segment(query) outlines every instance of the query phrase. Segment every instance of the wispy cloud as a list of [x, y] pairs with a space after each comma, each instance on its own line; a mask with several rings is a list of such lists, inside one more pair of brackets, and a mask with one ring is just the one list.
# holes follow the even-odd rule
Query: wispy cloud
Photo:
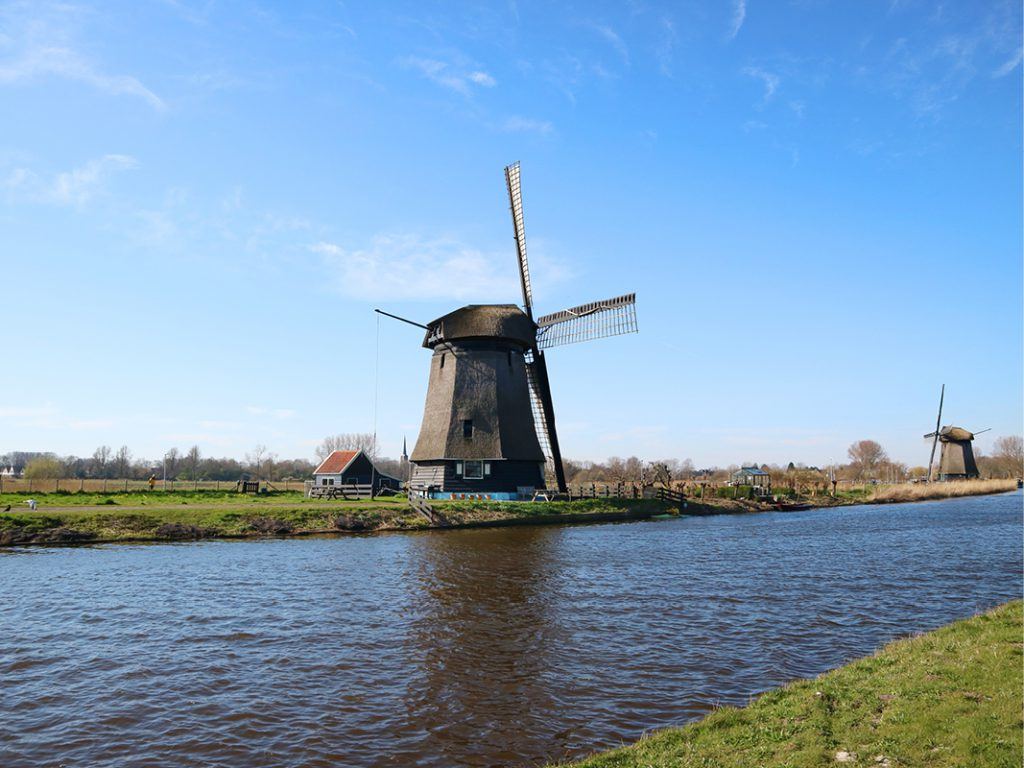
[[763, 83], [764, 89], [763, 98], [764, 102], [770, 101], [778, 89], [780, 82], [779, 76], [771, 72], [769, 72], [757, 67], [746, 67], [741, 71], [746, 75], [759, 80]]
[[474, 71], [469, 73], [468, 80], [477, 85], [485, 87], [494, 87], [497, 83], [495, 79], [488, 73], [481, 71]]
[[416, 70], [425, 78], [438, 85], [466, 96], [470, 96], [475, 88], [492, 88], [497, 85], [496, 79], [489, 73], [480, 69], [468, 68], [449, 62], [432, 59], [416, 57], [407, 57], [402, 62], [405, 66]]
[[506, 119], [501, 125], [501, 130], [508, 132], [536, 133], [542, 135], [550, 135], [553, 131], [553, 127], [552, 123], [548, 121], [529, 118], [514, 115]]
[[611, 26], [594, 22], [589, 22], [585, 26], [590, 29], [609, 44], [616, 52], [627, 67], [630, 63], [630, 57], [628, 47], [617, 32]]
[[296, 415], [296, 411], [284, 408], [270, 408], [263, 406], [255, 406], [249, 405], [245, 409], [249, 414], [259, 416], [269, 416], [275, 419], [282, 420], [290, 419]]
[[391, 298], [396, 299], [489, 299], [504, 296], [514, 296], [516, 287], [511, 270], [497, 270], [494, 265], [511, 260], [470, 247], [452, 238], [425, 238], [409, 234], [387, 234], [375, 236], [367, 247], [353, 249], [329, 242], [317, 242], [309, 248], [321, 256], [334, 275], [334, 285], [341, 294], [363, 299]]
[[136, 78], [128, 75], [113, 75], [102, 72], [97, 67], [70, 48], [44, 45], [25, 50], [15, 59], [0, 63], [0, 83], [10, 84], [38, 79], [47, 76], [54, 76], [84, 83], [101, 91], [114, 95], [128, 95], [141, 98], [155, 109], [162, 110], [166, 108], [165, 102]]
[[991, 75], [995, 78], [1005, 77], [1015, 70], [1021, 63], [1024, 56], [1024, 48], [1018, 48], [1015, 54], [994, 71]]
[[661, 39], [655, 49], [655, 53], [661, 74], [667, 77], [672, 77], [673, 55], [674, 49], [677, 42], [677, 34], [674, 21], [670, 18], [665, 17], [661, 19], [660, 23], [661, 31]]
[[10, 172], [0, 185], [10, 193], [31, 201], [61, 205], [83, 205], [102, 192], [109, 177], [115, 172], [138, 168], [137, 160], [129, 155], [109, 154], [57, 175], [48, 180], [29, 169], [17, 168]]
[[734, 0], [733, 4], [733, 8], [728, 35], [729, 40], [735, 39], [744, 23], [746, 15], [746, 0]]

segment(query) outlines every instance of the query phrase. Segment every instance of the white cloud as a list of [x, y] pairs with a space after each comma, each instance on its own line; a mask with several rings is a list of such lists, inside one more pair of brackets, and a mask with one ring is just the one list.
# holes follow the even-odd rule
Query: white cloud
[[50, 75], [84, 83], [104, 92], [114, 95], [129, 95], [141, 98], [158, 110], [166, 109], [164, 101], [134, 77], [126, 75], [109, 75], [100, 71], [91, 63], [67, 47], [42, 45], [26, 49], [19, 58], [0, 64], [0, 83], [16, 83]]
[[628, 48], [618, 33], [611, 26], [595, 23], [590, 23], [587, 26], [610, 44], [622, 59], [624, 64], [628, 66], [630, 63], [630, 58]]
[[68, 427], [73, 430], [91, 430], [108, 429], [114, 426], [114, 421], [107, 419], [73, 419], [68, 422]]
[[1008, 75], [1020, 65], [1024, 56], [1024, 48], [1018, 48], [1015, 54], [992, 73], [993, 78], [1000, 78]]
[[474, 87], [485, 88], [494, 87], [497, 83], [494, 77], [482, 70], [471, 70], [459, 65], [433, 59], [427, 59], [416, 57], [407, 57], [403, 62], [405, 66], [418, 70], [424, 77], [436, 84], [466, 96], [471, 95]]
[[131, 156], [119, 154], [109, 154], [100, 158], [91, 160], [80, 166], [65, 172], [58, 173], [49, 181], [45, 180], [32, 170], [17, 167], [3, 180], [2, 185], [11, 192], [33, 201], [61, 205], [83, 205], [102, 191], [107, 180], [111, 174], [118, 171], [134, 169], [138, 167], [137, 161]]
[[502, 130], [508, 132], [531, 132], [546, 135], [550, 134], [553, 130], [553, 126], [551, 122], [544, 120], [540, 120], [518, 116], [511, 116], [504, 121], [501, 125]]
[[493, 87], [497, 84], [495, 79], [487, 73], [482, 71], [475, 71], [468, 74], [468, 79], [478, 85], [486, 87]]
[[[321, 256], [336, 290], [341, 294], [364, 301], [382, 299], [413, 300], [457, 299], [479, 302], [517, 302], [520, 292], [513, 247], [498, 251], [484, 251], [467, 245], [452, 237], [427, 238], [412, 234], [382, 234], [373, 238], [367, 247], [355, 249], [324, 241], [309, 246], [310, 251]], [[570, 279], [573, 272], [563, 263], [548, 257], [544, 238], [533, 238], [530, 252], [531, 275], [535, 285], [544, 285], [544, 290]]]
[[659, 64], [659, 70], [661, 74], [667, 77], [672, 77], [673, 52], [677, 41], [677, 35], [674, 21], [670, 18], [662, 18], [660, 26], [662, 31], [661, 39], [655, 50], [655, 54]]
[[[362, 249], [351, 249], [329, 242], [319, 242], [310, 247], [313, 252], [320, 254], [335, 276], [335, 287], [344, 295], [362, 299], [392, 298], [397, 300], [446, 298], [485, 301], [506, 299], [512, 302], [517, 295], [517, 286], [510, 268], [514, 263], [512, 252], [502, 255], [485, 253], [450, 238], [425, 239], [415, 235], [399, 234], [387, 234], [374, 237], [369, 246]], [[507, 260], [509, 269], [494, 268]]]
[[737, 36], [744, 23], [746, 14], [746, 0], [734, 0], [733, 7], [733, 12], [730, 25], [730, 29], [728, 35], [728, 39], [732, 40]]
[[54, 202], [61, 204], [81, 204], [87, 201], [100, 190], [107, 176], [114, 171], [134, 169], [138, 167], [137, 161], [129, 155], [110, 154], [67, 172], [58, 174], [48, 193], [49, 198]]
[[766, 102], [771, 100], [777, 90], [780, 83], [780, 78], [776, 74], [754, 67], [747, 67], [742, 70], [744, 74], [762, 81], [764, 88], [763, 100]]
[[263, 416], [269, 416], [279, 420], [284, 420], [289, 419], [296, 415], [295, 411], [291, 409], [277, 408], [270, 408], [262, 406], [246, 406], [246, 411], [252, 415]]

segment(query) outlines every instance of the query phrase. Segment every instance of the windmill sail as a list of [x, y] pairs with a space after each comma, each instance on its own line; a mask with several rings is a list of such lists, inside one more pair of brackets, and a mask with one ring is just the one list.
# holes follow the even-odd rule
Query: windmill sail
[[940, 393], [940, 400], [935, 430], [936, 431], [924, 437], [934, 437], [928, 468], [927, 482], [932, 482], [932, 472], [936, 448], [939, 438], [941, 419], [942, 408], [944, 399], [944, 383]]
[[530, 397], [531, 409], [538, 440], [546, 458], [546, 475], [554, 475], [559, 492], [565, 493], [567, 489], [554, 419], [554, 410], [547, 375], [546, 362], [541, 351], [527, 351], [525, 358]]
[[538, 318], [538, 348], [543, 349], [600, 338], [629, 333], [635, 333], [638, 329], [636, 315], [635, 294], [631, 293], [613, 298], [589, 303], [544, 316]]
[[521, 187], [520, 167], [518, 161], [504, 168], [514, 229], [524, 307], [528, 316], [533, 319], [532, 304], [532, 285], [530, 279], [525, 238], [525, 233]]

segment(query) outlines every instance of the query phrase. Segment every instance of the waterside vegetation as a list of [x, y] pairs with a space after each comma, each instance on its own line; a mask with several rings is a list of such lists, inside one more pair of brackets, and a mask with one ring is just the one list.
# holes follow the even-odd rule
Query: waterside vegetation
[[750, 766], [800, 768], [829, 765], [872, 766], [882, 768], [901, 766], [1019, 768], [1022, 751], [1022, 708], [1024, 704], [1021, 639], [1023, 614], [1021, 601], [1015, 601], [990, 611], [919, 636], [894, 642], [875, 654], [811, 680], [799, 681], [764, 694], [746, 708], [723, 708], [688, 726], [655, 732], [632, 745], [573, 764], [577, 768], [669, 768]]
[[[613, 495], [569, 501], [506, 502], [486, 501], [431, 501], [439, 519], [432, 520], [411, 508], [403, 496], [382, 497], [372, 500], [329, 501], [308, 498], [296, 490], [252, 495], [220, 491], [166, 491], [156, 490], [102, 494], [69, 492], [28, 495], [16, 493], [0, 493], [0, 516], [0, 546], [22, 544], [60, 544], [299, 535], [536, 523], [594, 522], [684, 514], [697, 515], [767, 511], [773, 506], [765, 500], [711, 496], [706, 499], [689, 497], [683, 502], [653, 498], [617, 498]], [[862, 486], [838, 492], [837, 496], [805, 497], [813, 507], [913, 501], [1011, 491], [1017, 486], [1012, 479], [886, 486]], [[35, 511], [27, 506], [30, 498], [37, 504]]]

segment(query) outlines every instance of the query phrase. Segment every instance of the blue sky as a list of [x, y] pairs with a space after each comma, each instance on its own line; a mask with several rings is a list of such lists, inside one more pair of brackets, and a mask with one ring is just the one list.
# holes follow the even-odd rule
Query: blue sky
[[127, 445], [144, 457], [198, 443], [205, 454], [240, 456], [260, 442], [282, 457], [307, 456], [326, 434], [373, 430], [376, 380], [379, 443], [392, 456], [417, 435], [429, 363], [417, 329], [376, 318], [374, 306], [425, 322], [463, 304], [520, 301], [502, 166], [522, 161], [527, 234], [538, 312], [636, 290], [641, 333], [551, 350], [549, 364], [563, 452], [581, 460], [623, 456], [692, 458], [698, 465], [840, 459], [851, 441], [871, 437], [908, 464], [925, 463], [940, 385], [947, 383], [946, 421], [994, 431], [978, 439], [983, 451], [996, 435], [1020, 433], [1022, 420], [1021, 15], [1019, 2], [837, 2], [547, 3], [134, 2], [92, 4], [21, 2], [0, 5], [0, 251], [5, 371], [0, 389], [0, 449], [89, 454], [98, 444]]

